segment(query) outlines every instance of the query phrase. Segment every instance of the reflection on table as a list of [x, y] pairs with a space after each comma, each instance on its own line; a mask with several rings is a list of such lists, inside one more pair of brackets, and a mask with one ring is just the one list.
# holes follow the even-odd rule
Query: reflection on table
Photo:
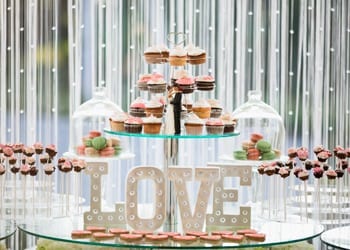
[[321, 234], [321, 241], [328, 245], [334, 247], [341, 249], [350, 249], [350, 226], [343, 226], [345, 227], [340, 227], [328, 230]]

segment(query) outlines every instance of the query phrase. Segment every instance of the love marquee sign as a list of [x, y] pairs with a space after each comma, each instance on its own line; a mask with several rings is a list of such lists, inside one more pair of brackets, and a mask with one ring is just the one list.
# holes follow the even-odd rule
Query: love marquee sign
[[[165, 222], [167, 215], [167, 182], [171, 182], [177, 202], [177, 207], [174, 212], [180, 214], [183, 231], [202, 231], [204, 226], [227, 227], [239, 226], [250, 227], [251, 215], [251, 208], [248, 206], [240, 206], [239, 214], [227, 214], [224, 210], [224, 204], [238, 202], [239, 190], [225, 186], [225, 182], [228, 178], [239, 177], [239, 186], [251, 186], [251, 182], [252, 170], [251, 166], [241, 166], [221, 164], [215, 164], [199, 168], [195, 168], [176, 166], [171, 166], [165, 171], [153, 166], [139, 166], [134, 168], [127, 174], [126, 183], [126, 187], [125, 202], [115, 204], [115, 211], [110, 212], [102, 211], [101, 192], [101, 177], [108, 174], [108, 162], [88, 162], [88, 166], [84, 172], [90, 176], [91, 181], [90, 190], [90, 210], [84, 213], [84, 225], [102, 225], [107, 227], [119, 225], [127, 225], [135, 230], [156, 230], [162, 227]], [[154, 198], [153, 209], [154, 213], [152, 218], [142, 218], [138, 213], [138, 183], [142, 180], [150, 180], [154, 182], [153, 188]], [[189, 197], [186, 183], [194, 181], [199, 182], [199, 189], [193, 210], [191, 209]], [[212, 212], [207, 212], [209, 207], [211, 207]]]

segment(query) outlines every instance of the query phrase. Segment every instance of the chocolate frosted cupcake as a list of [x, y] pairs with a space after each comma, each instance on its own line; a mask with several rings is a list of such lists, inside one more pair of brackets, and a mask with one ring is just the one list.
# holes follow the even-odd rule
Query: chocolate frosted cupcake
[[124, 127], [126, 132], [131, 133], [140, 133], [142, 132], [143, 122], [141, 118], [135, 117], [129, 117], [124, 123]]

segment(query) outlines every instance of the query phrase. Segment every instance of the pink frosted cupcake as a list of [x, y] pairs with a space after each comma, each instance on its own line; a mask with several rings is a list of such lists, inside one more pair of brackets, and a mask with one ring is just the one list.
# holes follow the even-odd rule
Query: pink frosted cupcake
[[194, 90], [196, 89], [195, 84], [194, 78], [190, 77], [182, 77], [177, 80], [176, 83], [181, 89], [184, 94], [193, 93]]
[[220, 119], [210, 119], [206, 121], [206, 128], [207, 134], [223, 134], [224, 128], [224, 124], [222, 120]]
[[146, 116], [145, 109], [146, 105], [145, 104], [145, 100], [140, 97], [138, 97], [135, 101], [131, 103], [129, 112], [130, 114], [131, 115], [135, 117], [144, 117]]
[[178, 69], [180, 70], [175, 70], [174, 73], [171, 78], [171, 83], [173, 86], [177, 86], [176, 81], [181, 78], [187, 77], [191, 76], [190, 75], [188, 71], [183, 69]]
[[162, 75], [160, 74], [153, 74], [151, 78], [147, 83], [148, 88], [149, 92], [154, 93], [164, 93], [166, 90], [166, 83]]
[[135, 117], [129, 117], [128, 119], [124, 121], [124, 127], [126, 132], [131, 133], [141, 133], [142, 131], [143, 122], [141, 118]]
[[210, 91], [214, 89], [215, 85], [215, 80], [212, 76], [208, 75], [205, 75], [201, 76], [197, 76], [195, 80], [196, 84], [198, 90], [203, 91]]
[[137, 82], [137, 86], [140, 90], [144, 91], [148, 91], [148, 87], [147, 82], [151, 79], [152, 75], [153, 74], [143, 74], [139, 76], [139, 78]]

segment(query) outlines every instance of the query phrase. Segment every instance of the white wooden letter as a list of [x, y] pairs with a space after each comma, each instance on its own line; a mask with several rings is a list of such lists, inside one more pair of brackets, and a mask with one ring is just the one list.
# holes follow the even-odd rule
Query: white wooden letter
[[195, 168], [195, 180], [200, 181], [200, 185], [196, 202], [195, 208], [193, 214], [190, 207], [190, 203], [186, 186], [186, 181], [192, 181], [192, 168], [177, 167], [173, 166], [169, 167], [168, 176], [169, 179], [174, 182], [175, 192], [177, 199], [180, 212], [183, 230], [185, 232], [194, 230], [198, 231], [202, 230], [205, 221], [205, 217], [207, 210], [209, 197], [213, 186], [213, 183], [219, 179], [219, 168], [215, 167]]
[[209, 166], [216, 166], [220, 167], [220, 173], [221, 179], [214, 184], [213, 203], [213, 214], [207, 214], [206, 226], [227, 227], [237, 226], [246, 228], [250, 227], [251, 217], [251, 207], [240, 206], [240, 211], [238, 215], [224, 214], [224, 202], [238, 202], [238, 189], [225, 189], [224, 183], [225, 177], [239, 177], [239, 186], [251, 186], [251, 180], [252, 170], [251, 166], [240, 166], [224, 165], [217, 164]]
[[[152, 167], [140, 166], [142, 167], [137, 167], [131, 170], [128, 174], [126, 182], [127, 182], [126, 189], [126, 218], [128, 225], [134, 229], [141, 230], [154, 230], [161, 227], [165, 219], [166, 208], [165, 197], [165, 180], [163, 172], [157, 168]], [[155, 212], [153, 217], [149, 219], [141, 218], [138, 214], [138, 181], [144, 179], [150, 179], [154, 181], [155, 199], [153, 206]]]

